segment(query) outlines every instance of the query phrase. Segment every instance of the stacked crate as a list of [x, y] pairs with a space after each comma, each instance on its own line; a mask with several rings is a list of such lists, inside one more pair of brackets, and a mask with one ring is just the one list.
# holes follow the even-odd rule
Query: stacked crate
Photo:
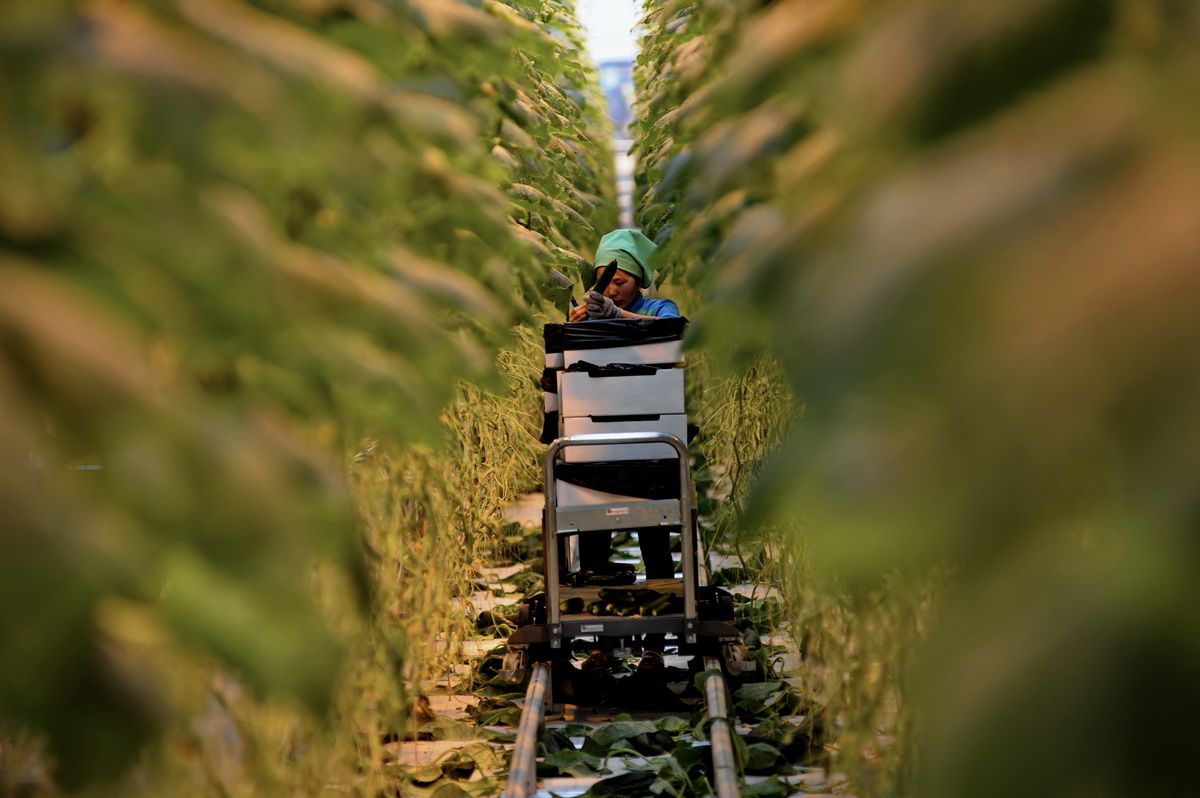
[[[598, 321], [545, 325], [546, 367], [543, 377], [546, 417], [543, 434], [545, 443], [561, 436], [639, 432], [664, 432], [688, 441], [688, 427], [684, 404], [684, 359], [681, 345], [686, 323], [685, 318]], [[567, 448], [556, 481], [559, 506], [577, 506], [665, 498], [664, 491], [678, 496], [678, 466], [676, 452], [666, 444], [617, 444]]]

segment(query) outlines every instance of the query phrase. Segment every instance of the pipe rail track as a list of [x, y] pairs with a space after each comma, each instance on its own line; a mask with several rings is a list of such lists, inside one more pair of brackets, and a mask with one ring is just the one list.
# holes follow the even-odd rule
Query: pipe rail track
[[[709, 653], [700, 660], [706, 670], [704, 690], [709, 720], [706, 729], [711, 744], [712, 788], [716, 798], [735, 798], [741, 793], [734, 744], [736, 731], [729, 716], [724, 673], [746, 673], [748, 658], [740, 631], [733, 624], [732, 597], [723, 606], [718, 593], [705, 586], [703, 617], [700, 606], [701, 589], [697, 557], [699, 547], [698, 520], [687, 445], [681, 438], [663, 431], [564, 435], [551, 442], [543, 459], [545, 499], [542, 528], [545, 585], [544, 613], [537, 612], [532, 600], [525, 605], [527, 616], [509, 638], [504, 670], [510, 683], [517, 683], [529, 660], [536, 657], [520, 719], [504, 797], [525, 798], [537, 794], [537, 755], [547, 707], [551, 702], [551, 661], [570, 667], [560, 656], [578, 636], [615, 637], [643, 634], [673, 635], [687, 654]], [[669, 578], [673, 595], [677, 585], [682, 607], [662, 616], [601, 618], [563, 612], [561, 580], [563, 570], [580, 568], [573, 556], [582, 534], [652, 528], [678, 531], [680, 539], [679, 579]], [[560, 505], [557, 466], [566, 460], [565, 449], [576, 448], [586, 453], [590, 447], [639, 445], [671, 449], [678, 474], [679, 494], [657, 499], [627, 499], [613, 493], [612, 501]]]
[[737, 767], [733, 744], [733, 725], [728, 715], [728, 703], [725, 682], [721, 675], [721, 664], [715, 657], [707, 656], [704, 660], [705, 669], [709, 674], [705, 681], [706, 704], [709, 718], [708, 732], [710, 741], [716, 798], [736, 798], [740, 793]]
[[538, 661], [533, 667], [520, 719], [506, 788], [503, 794], [506, 798], [528, 798], [536, 793], [536, 761], [538, 744], [544, 724], [546, 698], [550, 691], [550, 663]]
[[[550, 703], [550, 662], [537, 662], [533, 666], [518, 727], [506, 787], [502, 794], [503, 798], [530, 798], [537, 794], [537, 752], [544, 724], [546, 706]], [[728, 714], [727, 692], [719, 660], [714, 657], [704, 657], [704, 664], [708, 675], [705, 681], [706, 706], [709, 716], [708, 730], [711, 747], [715, 798], [739, 798], [740, 788], [733, 743], [734, 728]]]

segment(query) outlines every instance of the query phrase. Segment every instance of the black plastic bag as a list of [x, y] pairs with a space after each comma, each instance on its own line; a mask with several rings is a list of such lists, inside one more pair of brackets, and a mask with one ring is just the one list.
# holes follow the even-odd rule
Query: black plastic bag
[[568, 372], [579, 372], [586, 373], [591, 377], [596, 378], [622, 376], [653, 375], [660, 369], [656, 366], [643, 364], [617, 363], [602, 365], [593, 364], [586, 361], [580, 360], [564, 370]]
[[571, 350], [581, 350], [596, 349], [680, 340], [689, 321], [683, 317], [669, 318], [617, 319], [569, 323], [552, 323], [544, 325], [543, 332], [546, 353], [556, 353]]

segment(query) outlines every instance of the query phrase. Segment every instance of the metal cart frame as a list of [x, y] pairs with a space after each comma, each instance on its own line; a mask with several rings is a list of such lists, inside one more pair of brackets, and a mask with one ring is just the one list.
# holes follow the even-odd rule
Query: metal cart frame
[[[649, 633], [676, 633], [683, 642], [694, 645], [697, 640], [695, 526], [693, 492], [686, 445], [675, 435], [655, 433], [586, 434], [557, 438], [549, 447], [544, 458], [546, 494], [543, 531], [547, 624], [550, 648], [561, 648], [563, 637], [591, 634], [615, 636]], [[645, 528], [654, 526], [679, 526], [681, 531], [681, 557], [684, 609], [682, 617], [647, 618], [600, 618], [588, 621], [561, 621], [559, 601], [561, 588], [559, 581], [558, 538], [570, 534]], [[560, 511], [557, 505], [555, 467], [559, 453], [568, 447], [619, 444], [649, 444], [666, 443], [675, 450], [679, 458], [680, 480], [680, 498], [570, 507]]]
[[[755, 670], [756, 665], [747, 653], [738, 629], [724, 620], [699, 617], [697, 597], [699, 576], [697, 566], [698, 520], [686, 444], [676, 436], [659, 432], [637, 432], [633, 433], [587, 434], [560, 437], [550, 444], [543, 460], [546, 498], [542, 534], [545, 569], [545, 623], [533, 619], [510, 635], [503, 673], [509, 682], [522, 681], [529, 662], [568, 658], [569, 647], [563, 643], [577, 637], [621, 637], [662, 633], [676, 635], [682, 653], [720, 653], [728, 672], [735, 676]], [[683, 612], [653, 617], [616, 617], [562, 618], [558, 540], [564, 536], [657, 526], [676, 527], [680, 529]], [[668, 444], [678, 455], [680, 486], [678, 499], [631, 501], [558, 508], [555, 469], [564, 448], [614, 444]]]

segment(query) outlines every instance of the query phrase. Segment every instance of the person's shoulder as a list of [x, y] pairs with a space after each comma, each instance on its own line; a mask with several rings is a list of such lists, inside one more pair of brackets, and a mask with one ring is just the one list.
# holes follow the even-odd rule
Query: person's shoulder
[[662, 318], [667, 317], [677, 317], [681, 315], [677, 303], [673, 300], [665, 298], [654, 298], [645, 300], [644, 314]]

